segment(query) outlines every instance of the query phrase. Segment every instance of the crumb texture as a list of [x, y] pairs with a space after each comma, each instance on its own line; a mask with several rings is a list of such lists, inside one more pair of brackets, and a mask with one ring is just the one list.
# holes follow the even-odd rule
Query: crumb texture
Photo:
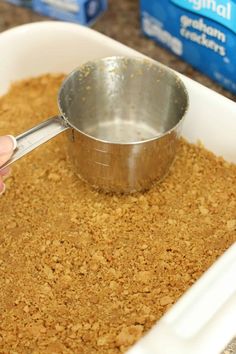
[[[0, 201], [0, 351], [4, 354], [75, 354], [114, 354], [123, 353], [148, 330], [236, 239], [236, 166], [216, 157], [200, 146], [181, 141], [176, 161], [165, 181], [143, 194], [121, 196], [98, 193], [76, 177], [65, 153], [66, 136], [61, 135], [41, 147], [15, 164], [11, 175], [6, 181], [7, 191]], [[0, 134], [17, 134], [58, 112], [56, 97], [63, 75], [46, 75], [41, 77], [24, 81], [14, 84], [8, 93], [0, 99]]]

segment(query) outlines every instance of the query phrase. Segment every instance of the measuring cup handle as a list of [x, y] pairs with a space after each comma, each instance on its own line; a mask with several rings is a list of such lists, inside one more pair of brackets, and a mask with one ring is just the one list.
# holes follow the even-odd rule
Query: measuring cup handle
[[29, 130], [16, 137], [17, 147], [11, 158], [3, 165], [0, 168], [0, 172], [4, 168], [8, 166], [36, 148], [54, 137], [60, 133], [70, 128], [66, 124], [62, 117], [58, 116], [55, 116], [43, 122]]

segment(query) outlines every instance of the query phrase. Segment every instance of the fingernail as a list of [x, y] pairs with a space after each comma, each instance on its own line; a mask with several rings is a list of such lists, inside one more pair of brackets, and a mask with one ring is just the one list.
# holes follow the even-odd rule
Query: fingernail
[[17, 142], [16, 138], [12, 135], [6, 135], [12, 140], [13, 146], [13, 150], [15, 150], [17, 146]]
[[16, 139], [11, 135], [7, 135], [5, 136], [1, 136], [0, 139], [0, 155], [4, 155], [7, 154], [16, 148], [17, 144]]
[[1, 186], [2, 184], [0, 191], [0, 195], [1, 197], [4, 193], [6, 189], [6, 187], [4, 183], [0, 183]]

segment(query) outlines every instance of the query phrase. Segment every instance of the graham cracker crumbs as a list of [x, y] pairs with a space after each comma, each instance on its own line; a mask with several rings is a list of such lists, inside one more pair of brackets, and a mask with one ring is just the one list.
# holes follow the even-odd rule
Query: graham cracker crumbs
[[[228, 163], [208, 152], [201, 146], [191, 145], [182, 140], [175, 163], [166, 179], [144, 194], [126, 195], [106, 195], [93, 190], [76, 177], [64, 151], [66, 136], [59, 136], [38, 149], [15, 164], [10, 178], [6, 181], [7, 190], [0, 202], [0, 353], [48, 354], [59, 353], [110, 354], [123, 353], [148, 330], [165, 312], [236, 239], [236, 166]], [[23, 81], [13, 85], [9, 93], [0, 99], [0, 134], [18, 134], [50, 116], [57, 115], [56, 94], [64, 76], [46, 75], [39, 78]]]

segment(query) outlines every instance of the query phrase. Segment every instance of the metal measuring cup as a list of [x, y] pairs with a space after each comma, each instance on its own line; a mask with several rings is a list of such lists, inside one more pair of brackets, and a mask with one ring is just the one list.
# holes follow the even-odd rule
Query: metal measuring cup
[[173, 71], [158, 63], [148, 59], [125, 57], [110, 57], [86, 63], [72, 72], [64, 81], [60, 89], [58, 97], [58, 104], [61, 115], [51, 118], [17, 137], [17, 149], [11, 158], [2, 168], [9, 165], [37, 147], [64, 131], [68, 130], [68, 151], [74, 165], [76, 173], [84, 180], [105, 191], [120, 192], [133, 192], [148, 189], [154, 181], [160, 180], [166, 175], [174, 158], [184, 116], [188, 108], [189, 102], [187, 91], [182, 81]]

